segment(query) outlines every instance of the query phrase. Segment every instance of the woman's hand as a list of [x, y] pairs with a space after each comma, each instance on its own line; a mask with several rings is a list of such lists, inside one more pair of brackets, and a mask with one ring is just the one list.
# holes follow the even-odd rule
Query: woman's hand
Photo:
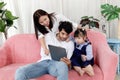
[[49, 53], [49, 50], [48, 49], [44, 49], [46, 55], [50, 54]]

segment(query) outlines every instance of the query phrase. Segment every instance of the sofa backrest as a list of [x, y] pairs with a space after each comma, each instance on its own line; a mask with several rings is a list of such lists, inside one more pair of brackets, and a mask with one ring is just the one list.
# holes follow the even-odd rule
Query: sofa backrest
[[23, 63], [24, 62], [25, 63], [34, 62], [40, 59], [40, 44], [38, 40], [36, 39], [35, 34], [18, 34], [14, 36], [13, 36], [6, 41], [5, 46], [7, 46], [8, 49], [9, 47], [9, 52], [7, 53], [9, 62], [16, 63]]
[[[40, 44], [38, 40], [36, 38], [34, 34], [20, 34], [16, 35], [10, 38], [6, 41], [5, 46], [8, 46], [6, 47], [10, 49], [7, 51], [9, 51], [7, 55], [8, 55], [8, 58], [9, 62], [16, 63], [30, 62], [34, 62], [40, 59]], [[98, 47], [101, 45], [107, 45], [106, 39], [105, 35], [104, 35], [101, 33], [97, 31], [92, 30], [88, 30], [87, 33], [88, 38], [92, 44], [93, 48], [93, 53], [96, 65], [97, 63], [98, 65], [97, 57], [99, 53], [98, 52]]]

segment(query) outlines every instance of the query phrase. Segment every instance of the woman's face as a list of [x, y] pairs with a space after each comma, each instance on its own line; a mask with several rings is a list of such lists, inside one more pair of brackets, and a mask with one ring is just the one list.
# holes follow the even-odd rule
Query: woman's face
[[47, 16], [49, 15], [43, 15], [45, 16], [41, 16], [39, 19], [39, 23], [44, 26], [49, 27], [50, 21], [49, 17]]

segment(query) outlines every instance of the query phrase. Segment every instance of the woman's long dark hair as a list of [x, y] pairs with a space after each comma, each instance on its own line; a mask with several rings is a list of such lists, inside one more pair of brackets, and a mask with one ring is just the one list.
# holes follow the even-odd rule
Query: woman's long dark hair
[[50, 30], [53, 28], [54, 19], [52, 18], [55, 18], [54, 13], [51, 13], [49, 14], [45, 11], [41, 9], [38, 9], [38, 11], [37, 9], [33, 15], [33, 19], [35, 31], [36, 37], [38, 40], [38, 31], [39, 31], [43, 34], [49, 33], [47, 32], [49, 31], [45, 28], [46, 27], [42, 25], [39, 23], [39, 19], [42, 15], [43, 16], [47, 15], [50, 20], [50, 28], [49, 26]]

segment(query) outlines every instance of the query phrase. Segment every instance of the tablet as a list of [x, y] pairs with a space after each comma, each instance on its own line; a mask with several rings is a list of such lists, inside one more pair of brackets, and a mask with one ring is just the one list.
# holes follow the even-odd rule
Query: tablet
[[50, 51], [51, 57], [53, 60], [61, 61], [59, 60], [63, 57], [67, 57], [66, 49], [61, 47], [50, 45], [48, 45]]

